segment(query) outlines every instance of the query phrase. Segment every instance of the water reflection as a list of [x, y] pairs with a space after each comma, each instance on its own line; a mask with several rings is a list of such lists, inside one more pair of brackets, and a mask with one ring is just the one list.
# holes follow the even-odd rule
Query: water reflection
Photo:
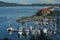
[[[46, 36], [47, 35], [42, 32], [44, 31], [41, 31], [41, 35], [36, 35], [38, 34], [34, 35], [31, 34], [27, 35], [23, 34], [25, 35], [18, 35], [18, 40], [54, 40], [48, 36], [50, 35]], [[12, 40], [12, 36], [8, 37], [10, 38], [4, 38], [1, 40]]]
[[42, 32], [41, 31], [41, 35], [34, 36], [34, 35], [29, 39], [31, 40], [53, 40], [47, 36]]
[[29, 40], [30, 36], [31, 35], [18, 35], [18, 39], [21, 40]]
[[18, 39], [21, 40], [54, 40], [48, 36], [46, 36], [41, 30], [41, 35], [27, 35], [29, 36], [25, 35], [21, 35], [19, 36], [18, 34]]

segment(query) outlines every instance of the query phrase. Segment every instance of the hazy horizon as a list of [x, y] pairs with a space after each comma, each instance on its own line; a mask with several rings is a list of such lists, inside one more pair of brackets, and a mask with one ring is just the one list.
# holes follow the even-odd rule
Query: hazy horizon
[[60, 0], [0, 0], [1, 1], [12, 3], [16, 3], [23, 4], [30, 4], [41, 3], [60, 3]]

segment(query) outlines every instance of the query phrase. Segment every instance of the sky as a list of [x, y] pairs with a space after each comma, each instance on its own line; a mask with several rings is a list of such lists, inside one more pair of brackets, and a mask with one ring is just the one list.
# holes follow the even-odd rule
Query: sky
[[29, 4], [40, 3], [60, 3], [60, 0], [0, 0], [1, 1], [13, 3], [25, 4]]

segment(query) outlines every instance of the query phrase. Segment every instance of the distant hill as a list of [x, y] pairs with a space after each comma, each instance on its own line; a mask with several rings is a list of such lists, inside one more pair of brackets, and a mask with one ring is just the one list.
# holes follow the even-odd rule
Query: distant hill
[[37, 6], [59, 6], [60, 4], [49, 4], [45, 3], [44, 5], [44, 3], [40, 4], [36, 3], [38, 4], [32, 4], [34, 7], [34, 5]]
[[6, 7], [11, 6], [56, 6], [60, 5], [60, 4], [43, 4], [45, 3], [41, 4], [40, 3], [32, 4], [25, 4], [27, 5], [15, 3], [11, 3], [0, 1], [0, 7], [3, 7], [8, 6]]
[[21, 6], [21, 4], [13, 3], [11, 3], [0, 1], [0, 7], [3, 6]]

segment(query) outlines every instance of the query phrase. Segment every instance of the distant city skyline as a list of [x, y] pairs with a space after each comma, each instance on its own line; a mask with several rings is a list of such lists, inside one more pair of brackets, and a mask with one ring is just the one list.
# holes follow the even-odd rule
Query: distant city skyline
[[12, 3], [16, 3], [23, 4], [30, 4], [41, 3], [60, 3], [60, 0], [0, 0], [1, 1]]

